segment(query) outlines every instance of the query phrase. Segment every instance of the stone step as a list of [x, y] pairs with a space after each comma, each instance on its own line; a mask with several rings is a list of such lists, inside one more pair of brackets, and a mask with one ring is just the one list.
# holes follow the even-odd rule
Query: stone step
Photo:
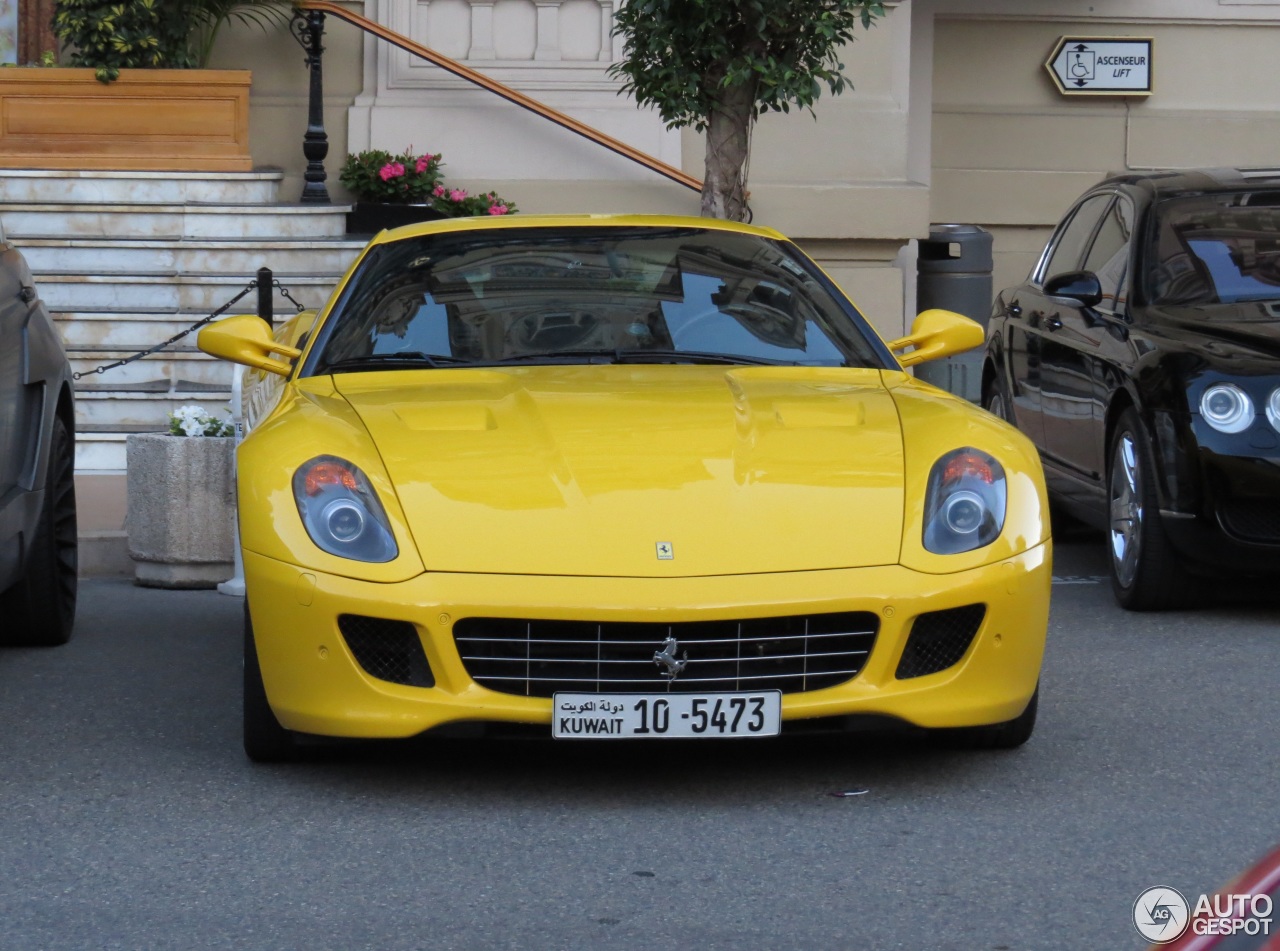
[[279, 193], [284, 172], [277, 168], [261, 168], [251, 172], [199, 173], [128, 171], [99, 171], [6, 169], [0, 177], [0, 203], [75, 203], [98, 204], [146, 203], [169, 204], [192, 202], [241, 204], [278, 202], [283, 196]]
[[99, 373], [96, 369], [134, 356], [137, 351], [105, 348], [67, 348], [73, 372], [81, 374], [79, 382], [104, 386], [125, 386], [163, 382], [176, 385], [180, 382], [207, 384], [219, 386], [229, 385], [233, 365], [208, 356], [194, 347], [175, 346]]
[[[46, 270], [37, 277], [39, 293], [49, 310], [56, 313], [75, 311], [188, 311], [204, 316], [226, 304], [248, 285], [257, 275], [164, 271], [121, 273], [106, 272], [91, 274]], [[338, 279], [332, 275], [279, 272], [274, 276], [303, 307], [318, 308], [328, 297]], [[256, 307], [256, 292], [251, 292], [242, 299], [250, 312]]]
[[136, 430], [143, 431], [159, 431], [167, 429], [169, 414], [185, 404], [199, 404], [212, 414], [221, 416], [229, 404], [231, 392], [230, 384], [221, 385], [209, 383], [156, 381], [125, 386], [105, 386], [81, 380], [75, 388], [77, 428], [93, 427], [96, 432], [104, 433]]
[[123, 472], [126, 468], [126, 440], [129, 433], [144, 432], [167, 432], [167, 423], [145, 426], [132, 426], [106, 427], [77, 421], [76, 438], [76, 472]]
[[[160, 344], [191, 328], [209, 314], [182, 312], [169, 309], [159, 309], [152, 311], [141, 310], [65, 311], [51, 313], [68, 349], [104, 348], [135, 352]], [[278, 296], [273, 302], [275, 322], [279, 324], [293, 315], [297, 309], [286, 300], [281, 300]], [[256, 311], [256, 295], [250, 294], [231, 308], [227, 314], [252, 313]], [[196, 331], [192, 331], [175, 344], [194, 346]]]
[[351, 206], [304, 204], [272, 204], [178, 203], [168, 204], [122, 203], [111, 204], [15, 202], [4, 206], [0, 218], [7, 236], [21, 248], [26, 239], [43, 237], [106, 238], [123, 235], [139, 238], [245, 238], [336, 237], [345, 236], [345, 214]]
[[343, 274], [365, 244], [364, 240], [342, 236], [325, 238], [229, 239], [143, 239], [47, 237], [15, 239], [39, 284], [44, 272], [185, 272], [194, 271], [255, 276], [261, 266], [283, 273]]

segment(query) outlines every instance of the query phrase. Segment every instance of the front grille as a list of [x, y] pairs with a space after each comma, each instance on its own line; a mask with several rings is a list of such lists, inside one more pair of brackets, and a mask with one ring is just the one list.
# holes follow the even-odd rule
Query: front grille
[[409, 622], [357, 615], [345, 614], [338, 617], [339, 629], [348, 647], [359, 664], [369, 675], [381, 680], [417, 687], [429, 687], [434, 685], [434, 678], [415, 627]]
[[1280, 502], [1271, 499], [1238, 498], [1226, 497], [1224, 492], [1217, 502], [1219, 518], [1223, 528], [1227, 533], [1242, 540], [1267, 544], [1280, 544]]
[[[873, 646], [878, 627], [877, 617], [868, 611], [835, 614], [678, 623], [598, 622], [483, 618], [466, 618], [454, 624], [454, 640], [469, 675], [478, 683], [498, 692], [550, 698], [556, 692], [726, 691], [778, 689], [788, 693], [816, 690], [844, 682], [859, 674]], [[670, 645], [669, 638], [675, 638], [673, 657], [688, 661], [673, 682], [666, 678], [654, 655]]]
[[900, 680], [923, 676], [947, 669], [960, 661], [967, 651], [985, 616], [985, 605], [977, 604], [922, 614], [915, 619], [895, 676]]

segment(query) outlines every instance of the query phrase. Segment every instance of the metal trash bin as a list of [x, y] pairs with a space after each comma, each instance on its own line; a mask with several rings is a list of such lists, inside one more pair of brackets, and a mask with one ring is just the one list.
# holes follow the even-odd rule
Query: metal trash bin
[[[989, 323], [992, 301], [993, 236], [979, 226], [964, 224], [936, 224], [931, 226], [929, 239], [919, 241], [917, 264], [917, 311], [940, 308], [957, 312], [978, 322], [985, 330]], [[915, 369], [918, 378], [976, 403], [980, 402], [983, 352], [980, 347], [962, 354], [920, 365]]]

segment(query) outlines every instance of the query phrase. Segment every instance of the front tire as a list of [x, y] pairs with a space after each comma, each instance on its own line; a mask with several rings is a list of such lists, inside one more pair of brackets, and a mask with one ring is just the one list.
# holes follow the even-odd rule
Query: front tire
[[7, 646], [53, 646], [65, 644], [72, 636], [77, 598], [78, 570], [78, 534], [74, 474], [74, 439], [62, 418], [55, 418], [51, 436], [43, 503], [21, 578], [0, 596], [0, 617], [4, 618], [0, 643]]
[[1026, 743], [1033, 734], [1037, 718], [1039, 689], [1038, 685], [1023, 713], [1011, 720], [987, 726], [941, 729], [932, 731], [933, 739], [941, 745], [953, 749], [987, 750], [1014, 749]]
[[262, 678], [247, 601], [244, 608], [243, 744], [246, 755], [255, 762], [285, 762], [298, 758], [299, 750], [296, 734], [281, 727], [268, 702]]
[[1006, 390], [997, 376], [987, 384], [983, 394], [982, 405], [988, 412], [1011, 425], [1015, 425], [1011, 402], [1007, 395]]
[[1179, 563], [1168, 541], [1158, 508], [1151, 440], [1135, 410], [1129, 407], [1120, 416], [1111, 440], [1107, 481], [1108, 515], [1107, 537], [1111, 583], [1116, 600], [1124, 609], [1137, 611], [1160, 610], [1187, 605], [1194, 597], [1195, 581]]

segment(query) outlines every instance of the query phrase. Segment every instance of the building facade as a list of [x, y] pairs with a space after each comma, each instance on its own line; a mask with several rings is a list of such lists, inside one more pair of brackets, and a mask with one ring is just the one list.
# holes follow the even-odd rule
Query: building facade
[[[975, 223], [995, 233], [995, 286], [1020, 280], [1051, 226], [1074, 196], [1108, 172], [1149, 167], [1280, 163], [1280, 92], [1268, 54], [1280, 46], [1280, 1], [1241, 0], [902, 0], [852, 45], [843, 59], [854, 90], [821, 100], [814, 112], [762, 115], [755, 130], [749, 181], [754, 219], [793, 235], [841, 282], [884, 333], [895, 336], [909, 322], [914, 282], [913, 244], [935, 222]], [[346, 151], [374, 147], [442, 152], [450, 182], [496, 190], [529, 212], [698, 212], [697, 195], [331, 17], [326, 24], [324, 74], [330, 193], [342, 199], [335, 174]], [[701, 178], [703, 142], [692, 130], [665, 130], [655, 114], [620, 96], [606, 69], [621, 53], [609, 28], [616, 0], [367, 0], [349, 8]], [[282, 166], [301, 185], [307, 78], [300, 52], [288, 37], [241, 28], [221, 44], [216, 65], [254, 69], [253, 148], [255, 162]], [[1044, 65], [1062, 37], [1146, 38], [1152, 51], [1150, 95], [1066, 95]]]

